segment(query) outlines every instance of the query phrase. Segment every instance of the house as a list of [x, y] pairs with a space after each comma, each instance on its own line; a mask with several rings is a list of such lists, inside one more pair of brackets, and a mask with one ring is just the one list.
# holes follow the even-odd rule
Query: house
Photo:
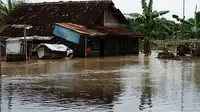
[[[113, 1], [70, 1], [66, 2], [55, 2], [33, 3], [28, 3], [24, 4], [16, 9], [16, 10], [11, 12], [4, 21], [3, 29], [1, 29], [0, 35], [4, 36], [8, 36], [15, 37], [23, 36], [23, 29], [11, 27], [14, 24], [27, 24], [33, 27], [27, 31], [28, 36], [36, 35], [45, 36], [56, 36], [56, 43], [64, 44], [70, 47], [74, 52], [74, 56], [79, 57], [102, 56], [111, 56], [120, 55], [139, 54], [139, 38], [143, 36], [138, 33], [130, 31], [126, 29], [121, 27], [122, 24], [130, 24], [127, 20], [123, 15], [120, 10], [115, 7]], [[66, 35], [59, 35], [59, 32], [63, 32], [61, 31], [67, 32]]]
[[73, 51], [69, 48], [66, 46], [62, 44], [47, 44], [41, 43], [43, 44], [38, 45], [33, 51], [37, 52], [39, 58], [48, 59], [60, 59], [66, 57], [72, 58], [73, 54]]
[[[79, 57], [97, 56], [100, 56], [100, 51], [99, 53], [100, 48], [100, 44], [97, 43], [100, 43], [100, 38], [104, 37], [106, 34], [93, 30], [87, 28], [81, 25], [74, 24], [70, 23], [57, 23], [54, 28], [53, 33], [56, 37], [57, 41], [64, 43], [69, 47], [74, 50], [74, 56]], [[89, 54], [88, 49], [92, 49], [91, 48], [95, 48], [91, 50], [94, 51], [90, 53]], [[96, 45], [96, 48], [95, 47], [95, 46], [91, 46], [91, 44], [95, 44]], [[91, 43], [90, 43], [91, 41], [90, 40], [94, 41]], [[91, 38], [93, 39], [88, 39]]]
[[57, 23], [54, 28], [53, 33], [56, 37], [61, 37], [56, 40], [63, 43], [69, 47], [74, 50], [74, 56], [83, 57], [105, 56], [107, 56], [126, 55], [131, 54], [137, 54], [138, 52], [138, 38], [133, 36], [136, 36], [136, 33], [131, 32], [124, 28], [117, 26], [98, 26], [90, 28], [90, 29], [84, 26], [70, 23]]

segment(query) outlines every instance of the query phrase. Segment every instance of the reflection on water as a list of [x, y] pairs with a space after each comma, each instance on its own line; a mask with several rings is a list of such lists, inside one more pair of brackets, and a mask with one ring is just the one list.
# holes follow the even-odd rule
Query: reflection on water
[[[152, 93], [152, 85], [151, 81], [150, 74], [151, 73], [148, 72], [144, 73], [144, 74], [142, 78], [142, 81], [141, 86], [142, 84], [141, 92], [140, 103], [139, 108], [141, 111], [145, 109], [145, 108], [149, 108], [153, 107], [152, 104], [152, 99], [151, 101]], [[145, 65], [148, 70], [150, 66], [149, 64], [149, 60], [147, 60], [144, 62], [144, 66]], [[148, 107], [145, 107], [146, 106]]]
[[142, 55], [136, 56], [115, 57], [82, 59], [62, 60], [51, 60], [8, 63], [3, 63], [3, 75], [1, 78], [1, 84], [0, 89], [1, 95], [0, 100], [2, 112], [56, 112], [54, 111], [63, 112], [89, 112], [93, 111], [98, 112], [106, 111], [123, 112], [192, 112], [200, 112], [200, 59], [197, 58], [192, 60], [186, 58], [181, 61], [171, 60], [160, 60], [155, 58], [156, 54], [155, 51], [152, 56], [146, 57]]

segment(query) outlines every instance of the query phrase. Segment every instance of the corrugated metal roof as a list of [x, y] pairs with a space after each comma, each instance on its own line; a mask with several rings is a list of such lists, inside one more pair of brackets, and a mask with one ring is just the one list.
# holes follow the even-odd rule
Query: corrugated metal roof
[[[54, 37], [46, 36], [27, 36], [26, 39], [27, 41], [36, 40], [50, 40]], [[13, 38], [11, 37], [6, 40], [7, 41], [15, 41], [24, 40], [24, 37], [17, 37]]]
[[42, 46], [45, 46], [51, 50], [51, 51], [55, 51], [66, 52], [69, 48], [66, 46], [62, 44], [47, 44], [43, 43], [39, 45], [32, 51], [38, 51], [36, 50]]
[[84, 26], [71, 23], [57, 23], [55, 24], [66, 28], [74, 31], [79, 33], [84, 34], [91, 36], [102, 36], [106, 35], [106, 34], [93, 30], [89, 29]]
[[29, 29], [33, 27], [31, 25], [21, 24], [14, 24], [12, 25], [11, 26], [11, 27], [16, 28], [24, 28]]

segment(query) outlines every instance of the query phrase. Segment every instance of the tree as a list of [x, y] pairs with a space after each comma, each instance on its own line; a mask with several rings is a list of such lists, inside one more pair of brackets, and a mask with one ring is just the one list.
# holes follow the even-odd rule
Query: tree
[[9, 0], [7, 0], [7, 3], [5, 3], [1, 0], [0, 1], [0, 18], [2, 18], [8, 15], [9, 13], [10, 12], [14, 10], [24, 2], [24, 1]]
[[149, 2], [147, 6], [146, 0], [142, 0], [142, 4], [143, 14], [141, 16], [145, 25], [145, 26], [147, 30], [146, 35], [145, 33], [144, 46], [144, 52], [145, 54], [149, 54], [151, 53], [150, 44], [150, 40], [152, 37], [153, 32], [155, 28], [155, 26], [154, 22], [155, 18], [156, 18], [162, 15], [169, 13], [169, 11], [161, 11], [159, 12], [155, 10], [154, 12], [153, 9], [153, 0], [149, 0]]
[[127, 18], [130, 24], [129, 25], [125, 25], [123, 26], [133, 31], [143, 33], [141, 34], [145, 33], [145, 29], [144, 26], [145, 26], [142, 20], [141, 19], [141, 15], [137, 13], [132, 13], [128, 14], [130, 16], [130, 18]]
[[146, 0], [141, 0], [141, 4], [142, 6], [143, 12], [142, 14], [134, 13], [135, 14], [131, 16], [134, 16], [136, 18], [135, 21], [140, 22], [140, 27], [143, 27], [143, 30], [145, 31], [141, 32], [145, 35], [144, 42], [144, 53], [148, 55], [151, 53], [150, 44], [150, 40], [152, 37], [152, 36], [155, 32], [154, 33], [155, 27], [155, 19], [158, 18], [158, 17], [163, 15], [169, 13], [169, 11], [159, 11], [159, 12], [155, 10], [154, 12], [153, 9], [153, 0], [149, 0], [148, 6]]
[[176, 19], [178, 21], [182, 23], [185, 30], [183, 31], [185, 32], [187, 32], [183, 34], [191, 37], [189, 38], [193, 38], [198, 39], [200, 35], [200, 17], [199, 19], [200, 15], [198, 11], [197, 13], [197, 5], [195, 8], [194, 14], [194, 18], [189, 18], [191, 19], [185, 20], [183, 19], [178, 17], [177, 15], [173, 15], [172, 17]]
[[199, 22], [200, 20], [200, 11], [196, 12], [196, 17]]

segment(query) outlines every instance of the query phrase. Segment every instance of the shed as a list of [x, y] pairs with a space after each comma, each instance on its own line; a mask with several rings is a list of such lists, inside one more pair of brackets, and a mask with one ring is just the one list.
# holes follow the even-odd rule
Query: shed
[[73, 54], [73, 51], [68, 47], [62, 44], [47, 44], [43, 43], [39, 45], [32, 51], [37, 52], [39, 58], [42, 59], [59, 59], [64, 57], [68, 57], [72, 58]]
[[52, 43], [53, 43], [52, 41], [53, 37], [47, 36], [29, 36], [25, 38], [23, 37], [17, 37], [13, 38], [11, 37], [6, 40], [6, 54], [18, 54], [25, 53], [24, 48], [24, 42], [26, 39], [27, 43], [27, 55], [31, 57], [33, 55], [32, 52], [34, 48], [40, 44], [45, 42]]

